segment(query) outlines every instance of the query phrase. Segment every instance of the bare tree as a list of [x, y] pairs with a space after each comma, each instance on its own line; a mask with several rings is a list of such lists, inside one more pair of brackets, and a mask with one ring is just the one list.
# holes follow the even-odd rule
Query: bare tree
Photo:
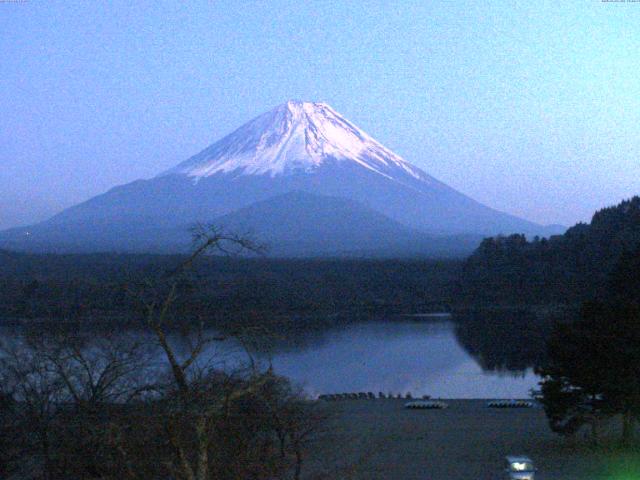
[[[323, 417], [283, 378], [261, 369], [247, 351], [248, 362], [232, 371], [219, 367], [207, 355], [220, 336], [208, 334], [203, 321], [180, 323], [176, 301], [185, 301], [188, 312], [188, 298], [181, 298], [181, 285], [199, 258], [209, 253], [235, 254], [240, 251], [259, 252], [261, 248], [250, 240], [207, 227], [198, 227], [193, 253], [176, 267], [154, 282], [147, 282], [136, 297], [143, 306], [143, 322], [147, 335], [112, 333], [102, 335], [84, 334], [80, 331], [54, 331], [44, 337], [39, 331], [5, 346], [0, 356], [0, 373], [2, 382], [1, 425], [23, 452], [17, 463], [24, 466], [35, 462], [38, 472], [22, 476], [47, 480], [67, 478], [116, 478], [131, 480], [170, 478], [181, 480], [239, 479], [299, 479], [306, 451]], [[236, 340], [240, 347], [248, 349], [264, 340], [266, 332], [256, 328]], [[178, 344], [174, 328], [177, 324], [186, 325], [188, 342]], [[158, 352], [164, 368], [158, 368]]]
[[266, 408], [279, 443], [279, 454], [282, 460], [286, 461], [286, 456], [293, 456], [293, 461], [289, 462], [293, 467], [292, 477], [296, 480], [300, 480], [305, 452], [310, 443], [317, 439], [328, 418], [328, 414], [315, 402], [311, 402], [305, 399], [301, 392], [293, 389], [289, 381], [281, 377], [274, 376], [270, 368], [266, 373], [268, 379], [261, 391], [261, 399]]
[[11, 437], [13, 442], [20, 445], [21, 454], [15, 463], [19, 466], [33, 467], [32, 477], [47, 479], [79, 477], [103, 470], [104, 457], [111, 455], [105, 452], [105, 433], [122, 418], [115, 413], [136, 397], [155, 388], [147, 370], [147, 357], [139, 340], [129, 336], [113, 335], [89, 336], [76, 332], [54, 332], [49, 335], [28, 334], [13, 341], [5, 341], [0, 354], [0, 368], [4, 398], [9, 398], [14, 406], [10, 412], [12, 428]]
[[144, 308], [144, 322], [155, 337], [168, 363], [175, 389], [172, 414], [167, 416], [166, 430], [169, 441], [175, 453], [175, 461], [171, 466], [172, 473], [178, 478], [186, 480], [205, 480], [210, 478], [210, 451], [212, 447], [212, 430], [220, 413], [234, 400], [255, 388], [255, 382], [245, 382], [240, 389], [222, 389], [219, 382], [211, 381], [205, 369], [194, 368], [206, 347], [217, 339], [207, 335], [202, 320], [195, 332], [195, 340], [184, 358], [179, 358], [170, 342], [168, 332], [171, 327], [170, 320], [173, 306], [177, 299], [179, 282], [200, 257], [213, 253], [228, 255], [236, 255], [243, 252], [258, 253], [262, 251], [262, 247], [248, 237], [227, 233], [213, 226], [196, 225], [193, 230], [194, 248], [190, 256], [177, 267], [164, 276], [161, 288], [154, 286], [161, 294], [145, 295]]
[[[41, 352], [25, 348], [20, 343], [4, 346], [0, 361], [3, 388], [5, 396], [10, 398], [19, 406], [12, 410], [14, 430], [15, 434], [12, 440], [19, 445], [25, 459], [34, 458], [40, 461], [44, 473], [43, 478], [49, 479], [53, 464], [52, 439], [55, 429], [57, 406], [64, 393], [64, 382], [52, 372], [51, 367]], [[32, 467], [34, 460], [27, 460], [24, 467]]]
[[151, 353], [142, 340], [134, 335], [109, 333], [100, 335], [73, 334], [64, 333], [42, 338], [31, 340], [31, 348], [38, 350], [44, 355], [52, 370], [64, 384], [67, 397], [66, 402], [76, 408], [94, 408], [105, 404], [126, 403], [144, 393], [156, 390], [156, 383], [148, 376], [152, 364]]

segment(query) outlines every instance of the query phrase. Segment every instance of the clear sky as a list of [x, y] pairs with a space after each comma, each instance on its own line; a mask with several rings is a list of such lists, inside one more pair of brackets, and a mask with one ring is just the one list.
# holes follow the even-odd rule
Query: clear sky
[[594, 210], [640, 192], [640, 3], [591, 0], [457, 1], [226, 1], [178, 2], [144, 1], [76, 2], [0, 0], [0, 228], [31, 223], [117, 185], [152, 176], [189, 157], [253, 117], [291, 98], [326, 102], [391, 149], [435, 177], [490, 206], [543, 223], [569, 224], [588, 219]]

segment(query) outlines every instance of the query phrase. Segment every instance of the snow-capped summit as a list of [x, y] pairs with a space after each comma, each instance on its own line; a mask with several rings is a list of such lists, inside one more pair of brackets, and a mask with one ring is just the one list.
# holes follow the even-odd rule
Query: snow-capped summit
[[311, 172], [328, 162], [354, 162], [360, 166], [389, 178], [400, 171], [422, 181], [431, 181], [430, 177], [382, 145], [326, 104], [291, 100], [255, 118], [214, 144], [164, 174], [182, 174], [198, 179], [221, 172], [228, 173], [268, 175], [273, 176], [303, 171]]

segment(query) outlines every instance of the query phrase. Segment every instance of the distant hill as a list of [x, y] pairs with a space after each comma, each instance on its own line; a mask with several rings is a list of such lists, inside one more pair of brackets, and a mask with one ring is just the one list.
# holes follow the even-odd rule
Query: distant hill
[[460, 257], [470, 254], [479, 244], [482, 238], [476, 235], [462, 235], [447, 237], [429, 235], [405, 226], [355, 201], [300, 192], [291, 192], [259, 202], [214, 220], [214, 224], [222, 226], [228, 231], [247, 232], [267, 245], [270, 256], [407, 256]]
[[600, 210], [594, 214], [589, 224], [580, 223], [567, 230], [565, 234], [529, 241], [521, 235], [485, 239], [465, 264], [462, 275], [460, 293], [467, 301], [477, 303], [573, 303], [604, 294], [608, 288], [609, 276], [624, 252], [637, 252], [640, 247], [640, 197], [636, 196], [617, 205]]

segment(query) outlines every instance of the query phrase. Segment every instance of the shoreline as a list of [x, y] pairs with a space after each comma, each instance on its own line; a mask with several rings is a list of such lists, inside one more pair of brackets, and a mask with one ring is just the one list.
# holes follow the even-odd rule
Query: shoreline
[[329, 424], [323, 437], [314, 445], [304, 478], [313, 478], [319, 472], [330, 472], [323, 478], [380, 479], [446, 480], [468, 478], [492, 480], [502, 478], [504, 457], [508, 455], [528, 455], [536, 464], [541, 479], [548, 480], [603, 480], [612, 478], [612, 470], [634, 472], [640, 463], [636, 454], [604, 448], [595, 451], [581, 435], [567, 439], [550, 431], [542, 408], [486, 408], [486, 400], [474, 399], [445, 400], [449, 407], [441, 410], [416, 410], [404, 408], [405, 399], [385, 399], [385, 401], [352, 400], [331, 402], [318, 402], [318, 406], [330, 416]]

